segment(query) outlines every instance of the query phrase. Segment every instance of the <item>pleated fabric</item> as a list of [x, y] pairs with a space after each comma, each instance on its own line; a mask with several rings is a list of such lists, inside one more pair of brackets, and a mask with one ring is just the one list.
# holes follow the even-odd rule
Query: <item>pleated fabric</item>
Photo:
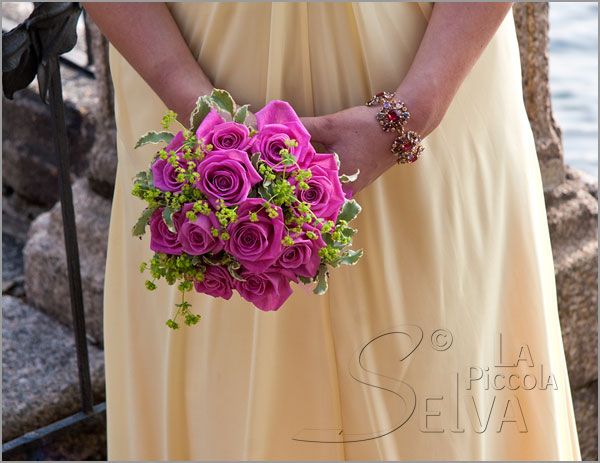
[[[160, 119], [167, 110], [158, 97], [111, 45], [110, 52], [118, 133], [118, 167], [111, 217], [104, 301], [104, 327], [109, 460], [423, 460], [578, 460], [580, 456], [558, 317], [553, 263], [540, 173], [532, 135], [522, 101], [519, 53], [512, 16], [510, 12], [457, 94], [440, 126], [425, 139], [425, 155], [414, 165], [394, 167], [355, 197], [364, 208], [356, 222], [355, 247], [365, 249], [358, 265], [333, 270], [328, 294], [318, 297], [299, 285], [279, 312], [261, 312], [235, 294], [229, 302], [198, 294], [188, 295], [193, 311], [203, 315], [197, 326], [171, 330], [163, 324], [173, 314], [179, 293], [163, 281], [155, 292], [146, 291], [139, 263], [150, 258], [149, 235], [138, 241], [130, 232], [145, 203], [130, 195], [134, 174], [147, 168], [154, 154], [154, 146], [133, 150], [137, 138], [147, 131], [160, 129]], [[407, 72], [427, 26], [431, 3], [188, 3], [168, 4], [193, 55], [216, 87], [229, 90], [239, 104], [249, 103], [255, 112], [272, 99], [288, 100], [300, 115], [322, 115], [361, 104], [378, 91], [395, 89]]]

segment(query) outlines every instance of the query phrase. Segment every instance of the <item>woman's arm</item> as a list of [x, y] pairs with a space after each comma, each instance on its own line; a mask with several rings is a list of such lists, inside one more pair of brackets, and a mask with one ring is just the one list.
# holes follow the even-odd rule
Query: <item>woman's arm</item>
[[[396, 91], [396, 99], [405, 102], [412, 116], [405, 127], [418, 133], [424, 137], [433, 131], [441, 121], [458, 89], [502, 22], [513, 3], [463, 3], [449, 2], [435, 4], [426, 30], [414, 60], [406, 76]], [[384, 133], [374, 118], [378, 107], [357, 106], [331, 115], [302, 119], [315, 141], [322, 143], [328, 149], [337, 152], [341, 159], [343, 172], [350, 173], [361, 170], [358, 181], [351, 187], [356, 191], [362, 189], [395, 164], [395, 157], [390, 151], [395, 132]]]
[[213, 86], [193, 56], [183, 38], [165, 2], [132, 3], [126, 2], [121, 3], [83, 2], [83, 6], [107, 38], [157, 94], [168, 108], [179, 114], [178, 118], [184, 125], [188, 124], [190, 114], [199, 95], [211, 93]]
[[463, 81], [488, 44], [512, 6], [511, 2], [487, 3], [463, 3], [449, 2], [435, 4], [425, 33], [414, 60], [405, 78], [397, 90], [397, 95], [404, 99], [410, 112], [411, 107], [419, 108], [418, 112], [411, 111], [413, 124], [421, 129], [417, 132], [426, 137], [440, 122]]

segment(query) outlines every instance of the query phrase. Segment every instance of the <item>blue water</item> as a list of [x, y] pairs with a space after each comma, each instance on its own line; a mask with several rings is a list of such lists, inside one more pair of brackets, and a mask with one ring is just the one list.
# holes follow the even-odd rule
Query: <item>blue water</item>
[[555, 119], [563, 131], [563, 144], [566, 163], [598, 178], [598, 3], [564, 2], [566, 3], [551, 2], [549, 7], [550, 23], [550, 82], [553, 111]]

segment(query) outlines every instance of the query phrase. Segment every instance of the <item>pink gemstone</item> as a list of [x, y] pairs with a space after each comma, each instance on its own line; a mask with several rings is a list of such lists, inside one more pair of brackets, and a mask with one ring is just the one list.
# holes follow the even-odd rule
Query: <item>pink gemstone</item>
[[393, 122], [394, 122], [400, 119], [400, 115], [397, 110], [393, 110], [388, 113], [388, 119]]

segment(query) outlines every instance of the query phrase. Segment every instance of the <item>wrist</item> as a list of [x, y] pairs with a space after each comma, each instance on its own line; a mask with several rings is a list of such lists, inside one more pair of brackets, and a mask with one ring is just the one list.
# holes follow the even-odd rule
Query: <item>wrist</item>
[[389, 133], [394, 135], [394, 139], [390, 150], [396, 158], [397, 164], [403, 164], [412, 163], [418, 160], [424, 150], [424, 146], [421, 143], [423, 136], [415, 130], [419, 130], [423, 133], [427, 133], [423, 125], [419, 124], [419, 119], [415, 124], [414, 120], [411, 126], [407, 127], [407, 123], [412, 120], [410, 113], [405, 101], [398, 98], [395, 92], [388, 92], [384, 91], [376, 94], [370, 100], [365, 103], [365, 106], [370, 108], [377, 107], [376, 121], [384, 133]]
[[369, 107], [364, 105], [357, 107], [357, 114], [361, 121], [362, 127], [361, 133], [365, 136], [367, 140], [372, 140], [371, 145], [376, 153], [384, 152], [386, 156], [377, 155], [375, 159], [370, 160], [374, 163], [376, 158], [378, 164], [385, 169], [392, 167], [397, 163], [397, 158], [390, 149], [398, 135], [396, 131], [392, 130], [388, 132], [383, 131], [376, 117], [379, 111], [379, 107]]
[[430, 134], [440, 123], [446, 111], [446, 106], [441, 98], [437, 97], [436, 85], [429, 89], [421, 88], [421, 85], [413, 85], [403, 82], [396, 92], [396, 99], [404, 102], [410, 114], [410, 117], [405, 126], [406, 130], [410, 130], [414, 131], [424, 138]]
[[358, 115], [359, 116], [363, 127], [362, 132], [363, 133], [370, 138], [375, 137], [380, 140], [383, 140], [390, 145], [397, 136], [398, 135], [396, 131], [392, 130], [388, 132], [383, 131], [376, 117], [380, 109], [378, 106], [369, 107], [369, 106], [364, 105], [357, 107]]
[[178, 120], [186, 126], [189, 122], [189, 116], [194, 109], [199, 96], [211, 93], [214, 88], [197, 64], [191, 68], [173, 67], [162, 73], [160, 80], [158, 95], [166, 106], [178, 114]]

